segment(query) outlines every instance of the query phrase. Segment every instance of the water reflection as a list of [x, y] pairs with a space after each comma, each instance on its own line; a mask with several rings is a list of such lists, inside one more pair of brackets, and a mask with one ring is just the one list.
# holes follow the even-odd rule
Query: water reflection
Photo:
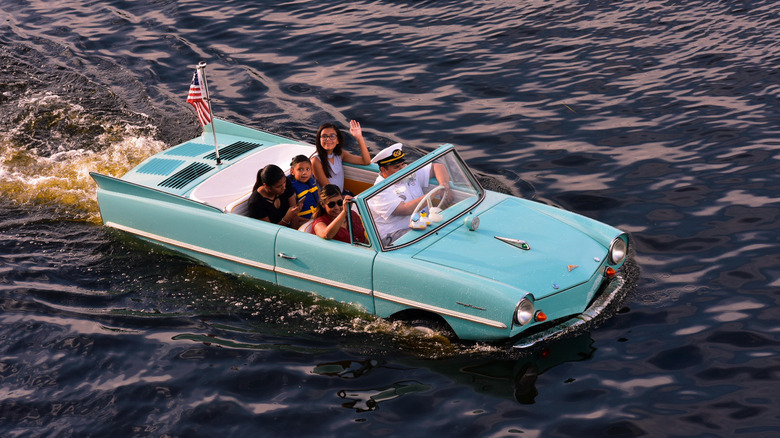
[[338, 396], [343, 399], [348, 400], [342, 404], [343, 407], [356, 410], [356, 412], [363, 412], [377, 410], [379, 407], [379, 403], [396, 399], [405, 395], [425, 392], [431, 389], [431, 386], [422, 384], [414, 381], [405, 381], [401, 382], [397, 382], [387, 387], [358, 390], [342, 390], [338, 392]]
[[370, 359], [363, 361], [348, 360], [318, 364], [312, 372], [316, 374], [331, 377], [337, 377], [347, 379], [353, 379], [358, 378], [370, 371], [381, 363], [375, 359]]
[[[485, 355], [474, 352], [433, 361], [416, 358], [394, 361], [393, 367], [406, 365], [413, 369], [424, 367], [457, 383], [471, 387], [475, 392], [499, 398], [508, 399], [524, 404], [534, 404], [537, 396], [545, 390], [536, 386], [538, 376], [562, 363], [589, 360], [596, 350], [588, 333], [576, 337], [564, 339], [536, 350], [521, 357], [496, 357], [496, 353]], [[434, 388], [434, 383], [404, 380], [393, 384], [369, 388], [345, 384], [335, 395], [348, 401], [341, 406], [361, 412], [379, 409], [380, 403], [396, 399], [404, 395], [428, 391]], [[383, 368], [389, 366], [384, 361], [373, 359], [347, 360], [321, 363], [313, 368], [312, 373], [327, 377], [354, 381], [373, 373], [381, 373]]]

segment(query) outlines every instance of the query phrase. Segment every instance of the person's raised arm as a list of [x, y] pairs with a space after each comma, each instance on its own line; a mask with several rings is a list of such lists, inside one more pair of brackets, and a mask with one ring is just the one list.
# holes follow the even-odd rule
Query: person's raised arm
[[433, 172], [439, 185], [440, 186], [445, 188], [445, 190], [441, 196], [440, 206], [447, 202], [451, 196], [450, 185], [450, 176], [448, 170], [446, 166], [440, 163], [433, 163]]
[[314, 228], [315, 234], [322, 238], [329, 240], [333, 239], [345, 221], [350, 209], [348, 200], [345, 200], [344, 207], [340, 213], [327, 225], [323, 222], [318, 222]]
[[346, 217], [345, 213], [343, 211], [327, 225], [323, 222], [318, 222], [315, 226], [314, 230], [316, 235], [324, 239], [330, 240], [333, 239], [341, 227]]
[[443, 164], [439, 163], [433, 163], [433, 171], [436, 178], [439, 184], [443, 186], [449, 191], [450, 176], [447, 169]]
[[359, 156], [350, 153], [346, 151], [342, 151], [342, 160], [347, 163], [361, 165], [368, 165], [371, 161], [371, 157], [364, 139], [361, 126], [358, 121], [352, 120], [350, 122], [350, 133], [356, 140], [360, 148], [361, 155]]

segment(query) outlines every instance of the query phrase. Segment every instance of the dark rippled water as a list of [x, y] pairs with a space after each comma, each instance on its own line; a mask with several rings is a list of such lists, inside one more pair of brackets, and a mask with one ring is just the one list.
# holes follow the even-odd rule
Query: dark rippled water
[[[780, 345], [779, 159], [780, 155], [780, 14], [774, 1], [464, 1], [260, 2], [150, 1], [62, 2], [2, 0], [0, 4], [0, 375], [0, 436], [186, 437], [227, 436], [581, 436], [780, 437]], [[635, 283], [622, 308], [597, 328], [549, 346], [549, 354], [509, 355], [487, 345], [444, 347], [338, 304], [218, 273], [101, 227], [89, 170], [119, 175], [153, 153], [197, 134], [200, 128], [184, 98], [195, 63], [206, 60], [215, 112], [222, 118], [307, 141], [321, 122], [361, 120], [372, 152], [399, 140], [420, 154], [450, 141], [492, 188], [555, 204], [630, 231], [637, 265]]]

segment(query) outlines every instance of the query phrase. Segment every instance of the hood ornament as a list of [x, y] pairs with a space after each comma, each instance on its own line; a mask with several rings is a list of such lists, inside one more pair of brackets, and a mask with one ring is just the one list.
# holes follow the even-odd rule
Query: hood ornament
[[527, 242], [526, 241], [517, 239], [504, 237], [494, 236], [496, 239], [514, 246], [527, 251], [531, 249]]

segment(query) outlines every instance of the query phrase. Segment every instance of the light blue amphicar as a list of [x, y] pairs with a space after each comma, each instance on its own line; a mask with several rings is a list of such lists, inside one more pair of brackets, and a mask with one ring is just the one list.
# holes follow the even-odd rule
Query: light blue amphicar
[[[246, 204], [258, 170], [269, 163], [288, 170], [292, 156], [314, 154], [314, 146], [216, 119], [203, 135], [150, 157], [121, 178], [91, 173], [98, 186], [97, 196], [104, 224], [172, 249], [222, 271], [254, 277], [261, 280], [355, 304], [380, 317], [407, 320], [418, 326], [436, 327], [453, 332], [459, 339], [488, 341], [511, 340], [516, 347], [524, 347], [571, 330], [593, 319], [622, 293], [629, 240], [626, 232], [560, 208], [483, 189], [451, 144], [441, 146], [376, 185], [378, 167], [345, 165], [345, 188], [356, 194], [353, 204], [363, 223], [368, 243], [347, 243], [325, 240], [311, 233], [245, 217]], [[450, 180], [442, 185], [431, 176], [427, 197], [409, 219], [409, 229], [389, 239], [379, 235], [372, 206], [387, 189], [433, 164], [445, 167]], [[217, 138], [219, 160], [212, 140]]]

